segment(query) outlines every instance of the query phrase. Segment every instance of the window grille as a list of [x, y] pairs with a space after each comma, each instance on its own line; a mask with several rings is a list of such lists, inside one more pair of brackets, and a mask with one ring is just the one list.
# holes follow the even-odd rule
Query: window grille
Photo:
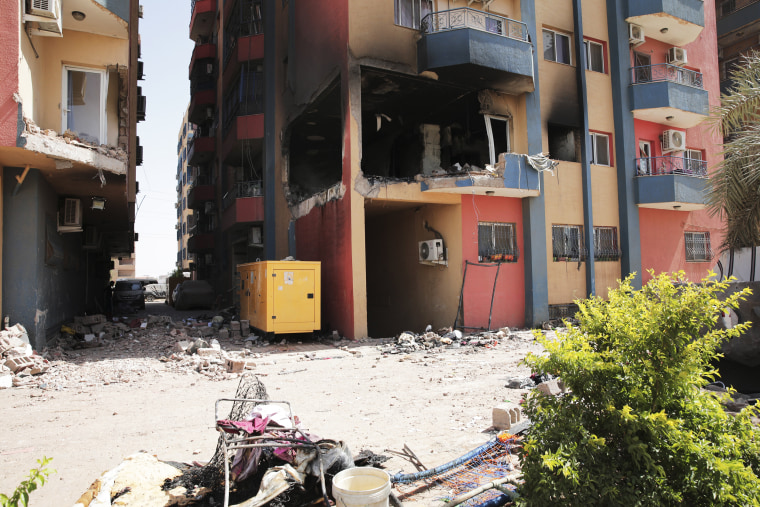
[[572, 225], [554, 225], [552, 228], [552, 240], [554, 261], [580, 261], [583, 253], [582, 248], [582, 226]]
[[519, 251], [517, 245], [515, 234], [515, 223], [510, 223], [480, 222], [478, 225], [478, 256], [480, 262], [516, 262], [519, 257]]
[[713, 256], [710, 243], [710, 232], [685, 232], [685, 242], [686, 260], [692, 262], [703, 262], [711, 260]]
[[621, 253], [618, 247], [617, 232], [616, 227], [594, 227], [594, 259], [600, 261], [615, 261], [620, 259]]

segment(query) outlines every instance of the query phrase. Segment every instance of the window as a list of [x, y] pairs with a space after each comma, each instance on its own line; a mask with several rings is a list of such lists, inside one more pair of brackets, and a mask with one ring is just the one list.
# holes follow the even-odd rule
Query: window
[[509, 119], [504, 117], [500, 117], [488, 115], [484, 115], [489, 145], [490, 165], [496, 165], [499, 153], [506, 153], [511, 152], [509, 130]]
[[517, 262], [519, 255], [515, 234], [515, 223], [478, 222], [478, 258], [479, 262]]
[[721, 16], [726, 16], [731, 13], [736, 9], [735, 2], [735, 0], [725, 0], [727, 1], [722, 1], [720, 4], [721, 12]]
[[417, 29], [421, 27], [421, 22], [426, 16], [432, 12], [432, 0], [394, 0], [394, 21], [396, 25]]
[[560, 261], [580, 261], [582, 253], [582, 226], [572, 225], [552, 225], [552, 236], [553, 258], [555, 262]]
[[600, 43], [587, 40], [584, 43], [586, 55], [586, 69], [596, 72], [605, 73], [604, 46]]
[[701, 175], [707, 171], [704, 167], [702, 151], [699, 150], [688, 149], [684, 151], [684, 169], [687, 174], [692, 174]]
[[579, 129], [560, 125], [547, 124], [548, 133], [549, 155], [552, 159], [557, 160], [573, 162], [581, 162], [579, 157], [581, 141], [581, 133]]
[[600, 261], [615, 261], [620, 259], [620, 250], [618, 249], [617, 232], [616, 227], [603, 227], [594, 227], [594, 259]]
[[571, 64], [570, 47], [570, 38], [568, 35], [544, 29], [543, 32], [543, 41], [544, 59], [547, 60], [567, 64]]
[[106, 129], [106, 116], [107, 74], [101, 70], [88, 69], [64, 66], [63, 73], [62, 108], [62, 131], [69, 130], [76, 133], [81, 140], [97, 144], [107, 144]]
[[710, 261], [712, 258], [712, 252], [710, 244], [710, 232], [685, 232], [685, 243], [686, 261], [693, 262], [701, 262]]
[[610, 164], [610, 154], [609, 135], [597, 133], [590, 133], [592, 148], [592, 153], [591, 164], [609, 166]]

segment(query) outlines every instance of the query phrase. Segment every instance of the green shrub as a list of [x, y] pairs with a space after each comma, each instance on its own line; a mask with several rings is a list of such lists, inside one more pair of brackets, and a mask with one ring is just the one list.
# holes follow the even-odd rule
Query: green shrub
[[654, 277], [642, 290], [633, 290], [629, 278], [609, 294], [609, 302], [596, 297], [579, 302], [578, 325], [554, 339], [538, 337], [546, 352], [540, 355], [530, 354], [525, 361], [534, 371], [559, 375], [570, 392], [556, 398], [534, 391], [526, 398], [525, 411], [534, 423], [524, 442], [522, 505], [758, 505], [760, 494], [760, 434], [749, 418], [757, 409], [746, 409], [737, 417], [726, 414], [716, 394], [700, 390], [718, 374], [711, 365], [723, 340], [743, 333], [749, 323], [728, 331], [718, 331], [714, 326], [721, 308], [737, 307], [739, 299], [746, 297], [747, 292], [737, 293], [721, 303], [716, 296], [725, 289], [726, 283], [687, 284], [682, 273]]
[[0, 507], [27, 507], [29, 500], [29, 494], [34, 491], [39, 487], [43, 486], [50, 473], [54, 473], [56, 471], [45, 468], [53, 458], [42, 457], [44, 458], [38, 461], [38, 467], [31, 470], [27, 479], [21, 482], [10, 497], [0, 493]]

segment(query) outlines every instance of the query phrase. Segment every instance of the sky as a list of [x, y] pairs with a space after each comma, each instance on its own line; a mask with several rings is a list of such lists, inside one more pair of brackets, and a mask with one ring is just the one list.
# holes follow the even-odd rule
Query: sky
[[177, 248], [176, 229], [177, 217], [174, 205], [177, 199], [176, 185], [177, 143], [183, 117], [190, 100], [188, 70], [194, 44], [189, 38], [191, 0], [141, 0], [144, 15], [140, 22], [141, 50], [145, 79], [138, 83], [147, 99], [146, 121], [139, 123], [137, 130], [143, 150], [143, 165], [136, 168], [140, 192], [136, 196], [137, 206], [135, 230], [140, 236], [135, 244], [137, 276], [162, 276], [175, 270]]

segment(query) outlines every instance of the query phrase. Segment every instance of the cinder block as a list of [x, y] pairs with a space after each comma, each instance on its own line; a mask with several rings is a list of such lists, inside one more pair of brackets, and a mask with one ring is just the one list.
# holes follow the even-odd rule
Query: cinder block
[[5, 364], [11, 371], [15, 373], [25, 368], [33, 366], [34, 364], [32, 357], [28, 356], [18, 356], [16, 357], [10, 357], [6, 360]]
[[196, 352], [200, 357], [205, 358], [218, 358], [220, 354], [220, 351], [213, 348], [199, 348]]
[[552, 379], [538, 384], [536, 388], [543, 394], [553, 396], [557, 396], [562, 393], [562, 389], [560, 387], [557, 379]]
[[230, 373], [239, 373], [245, 370], [246, 366], [246, 360], [242, 359], [234, 359], [230, 358], [226, 360], [227, 371]]
[[239, 331], [241, 327], [241, 323], [238, 321], [231, 321], [230, 324], [230, 329], [234, 331]]
[[106, 319], [105, 315], [99, 314], [91, 315], [82, 317], [81, 323], [87, 326], [91, 326], [94, 324], [98, 324], [105, 323]]
[[511, 428], [511, 426], [515, 424], [521, 420], [521, 415], [520, 408], [508, 403], [502, 403], [493, 408], [492, 415], [493, 420], [492, 424], [495, 429], [502, 430], [507, 430]]
[[241, 336], [244, 337], [248, 337], [250, 333], [250, 322], [247, 320], [241, 320], [240, 323], [240, 328]]
[[225, 328], [223, 328], [219, 330], [219, 335], [218, 333], [219, 339], [221, 339], [225, 340], [229, 339], [229, 331]]

